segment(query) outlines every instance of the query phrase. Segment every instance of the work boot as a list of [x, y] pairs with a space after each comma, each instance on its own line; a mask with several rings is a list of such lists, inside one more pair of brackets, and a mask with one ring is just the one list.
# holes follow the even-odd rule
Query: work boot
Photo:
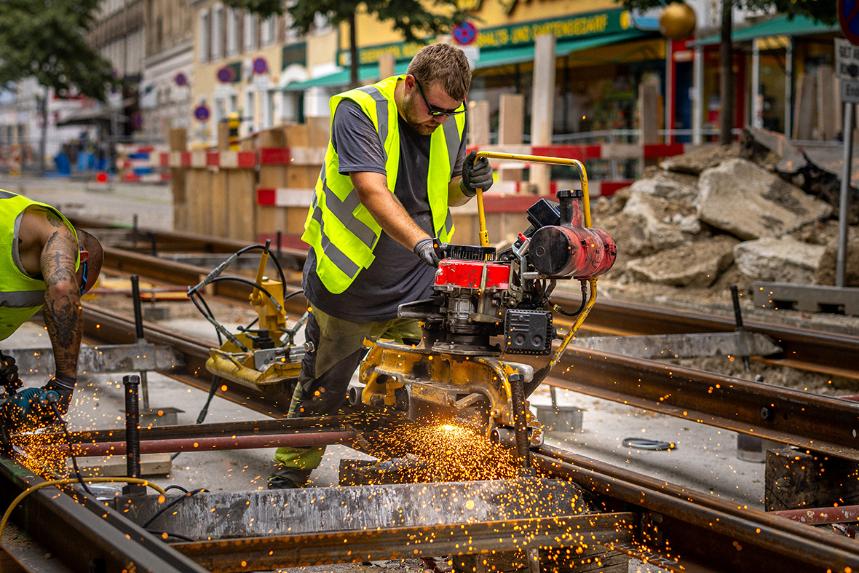
[[311, 473], [309, 470], [302, 470], [294, 468], [276, 468], [274, 472], [268, 477], [268, 489], [288, 489], [301, 488], [305, 486]]

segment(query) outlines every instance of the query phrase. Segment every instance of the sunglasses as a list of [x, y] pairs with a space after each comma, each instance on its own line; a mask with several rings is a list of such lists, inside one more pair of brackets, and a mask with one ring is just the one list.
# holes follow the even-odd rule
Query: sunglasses
[[81, 273], [80, 294], [82, 297], [85, 293], [87, 284], [88, 276], [88, 264], [89, 252], [84, 249], [80, 249], [80, 263]]
[[420, 82], [415, 77], [415, 81], [421, 96], [431, 117], [447, 117], [461, 114], [465, 112], [465, 101], [459, 107], [454, 110], [444, 109], [430, 104], [425, 95]]

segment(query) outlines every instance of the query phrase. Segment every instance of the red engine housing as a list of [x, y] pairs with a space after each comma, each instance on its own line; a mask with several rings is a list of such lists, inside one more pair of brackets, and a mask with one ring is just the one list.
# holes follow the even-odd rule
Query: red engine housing
[[605, 230], [578, 226], [562, 225], [564, 226], [546, 226], [537, 230], [531, 238], [529, 260], [540, 274], [551, 277], [564, 277], [572, 275], [575, 279], [584, 280], [596, 277], [608, 271], [614, 264], [617, 254], [617, 248], [613, 238]]
[[[480, 290], [481, 286], [485, 290], [505, 290], [509, 288], [511, 271], [511, 265], [503, 263], [454, 259], [442, 259], [439, 264], [434, 283], [436, 287], [461, 288]], [[484, 268], [485, 270], [485, 283], [484, 280]]]

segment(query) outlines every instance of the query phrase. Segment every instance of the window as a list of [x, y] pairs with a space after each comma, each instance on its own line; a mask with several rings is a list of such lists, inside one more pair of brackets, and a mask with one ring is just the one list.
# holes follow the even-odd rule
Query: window
[[235, 10], [231, 9], [227, 10], [226, 43], [226, 49], [227, 55], [235, 55], [239, 50], [238, 33], [239, 31], [238, 16]]
[[277, 18], [273, 16], [268, 18], [263, 22], [261, 32], [260, 44], [264, 46], [273, 43], [276, 37], [276, 26]]
[[249, 14], [245, 14], [244, 19], [244, 51], [250, 51], [255, 50], [257, 46], [257, 19], [255, 15]]
[[209, 11], [202, 11], [199, 17], [198, 43], [199, 51], [199, 59], [201, 62], [205, 62], [209, 61], [210, 51], [209, 52], [210, 42], [210, 32]]
[[223, 57], [223, 31], [224, 11], [223, 6], [218, 5], [213, 9], [212, 24], [212, 31], [211, 35], [212, 39], [212, 47], [211, 52], [212, 58], [214, 61]]

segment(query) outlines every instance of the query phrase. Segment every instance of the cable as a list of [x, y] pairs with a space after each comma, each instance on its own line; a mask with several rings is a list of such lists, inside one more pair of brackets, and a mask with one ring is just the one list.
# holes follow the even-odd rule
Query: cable
[[578, 309], [572, 313], [566, 311], [557, 304], [553, 305], [553, 309], [563, 315], [569, 317], [575, 317], [579, 315], [584, 309], [588, 299], [587, 288], [588, 283], [585, 281], [581, 281], [581, 294], [582, 300], [580, 305]]
[[159, 510], [142, 525], [143, 528], [147, 528], [157, 519], [173, 507], [185, 500], [199, 493], [207, 491], [205, 488], [201, 488], [189, 491], [173, 500], [165, 506]]
[[165, 492], [170, 491], [175, 489], [187, 494], [188, 490], [185, 488], [181, 486], [177, 485], [171, 485], [164, 488]]
[[[65, 478], [56, 480], [49, 480], [30, 486], [16, 497], [8, 507], [0, 520], [0, 541], [13, 511], [25, 498], [36, 491], [50, 486], [67, 485], [77, 483], [77, 479], [73, 478]], [[82, 479], [89, 483], [116, 483], [139, 484], [152, 488], [160, 494], [166, 497], [166, 490], [160, 486], [145, 479], [129, 477], [88, 477]]]
[[631, 438], [625, 438], [622, 442], [623, 447], [653, 451], [666, 451], [676, 449], [676, 443], [672, 442], [642, 438]]
[[259, 290], [265, 294], [275, 306], [276, 308], [280, 308], [280, 305], [271, 293], [266, 288], [251, 280], [242, 277], [231, 275], [221, 276], [213, 278], [210, 282], [213, 283], [217, 282], [232, 281], [245, 284]]

